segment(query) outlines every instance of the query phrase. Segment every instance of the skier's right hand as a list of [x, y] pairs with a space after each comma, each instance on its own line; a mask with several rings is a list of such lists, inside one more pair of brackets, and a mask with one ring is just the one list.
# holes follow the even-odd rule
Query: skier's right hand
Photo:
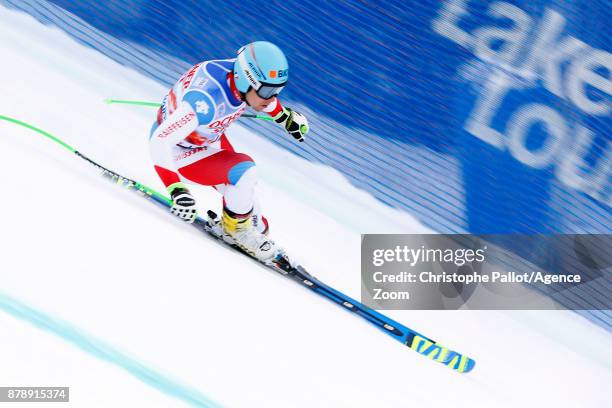
[[170, 186], [169, 190], [173, 204], [172, 205], [170, 211], [184, 221], [189, 223], [193, 223], [197, 216], [196, 203], [194, 198], [186, 187], [182, 184]]

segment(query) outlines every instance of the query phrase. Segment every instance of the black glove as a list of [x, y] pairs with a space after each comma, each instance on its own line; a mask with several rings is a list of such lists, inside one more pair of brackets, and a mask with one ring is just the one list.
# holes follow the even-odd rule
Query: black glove
[[184, 221], [189, 223], [193, 223], [197, 216], [196, 203], [194, 198], [186, 187], [182, 186], [176, 186], [170, 189], [170, 193], [173, 204], [171, 207], [170, 211]]
[[286, 131], [295, 139], [300, 142], [304, 142], [304, 136], [308, 133], [309, 129], [308, 120], [302, 114], [287, 107], [284, 107], [282, 111], [273, 118], [276, 123], [283, 125]]

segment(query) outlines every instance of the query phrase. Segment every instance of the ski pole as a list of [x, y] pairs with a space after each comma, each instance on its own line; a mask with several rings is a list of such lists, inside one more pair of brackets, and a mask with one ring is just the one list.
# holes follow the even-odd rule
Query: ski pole
[[57, 137], [47, 132], [28, 123], [6, 116], [0, 115], [0, 119], [26, 128], [34, 131], [46, 137], [87, 162], [101, 171], [100, 175], [106, 178], [116, 184], [138, 193], [143, 197], [156, 203], [165, 208], [171, 207], [172, 203], [170, 199], [164, 195], [149, 187], [136, 181], [123, 176], [113, 171], [106, 168], [78, 151], [74, 148]]
[[[109, 99], [105, 99], [104, 102], [108, 104], [121, 104], [141, 106], [152, 107], [159, 107], [161, 104], [154, 102], [141, 101], [129, 100]], [[263, 120], [270, 121], [274, 120], [271, 117], [262, 115], [248, 114], [249, 113], [240, 115], [243, 117], [254, 119], [258, 119]]]

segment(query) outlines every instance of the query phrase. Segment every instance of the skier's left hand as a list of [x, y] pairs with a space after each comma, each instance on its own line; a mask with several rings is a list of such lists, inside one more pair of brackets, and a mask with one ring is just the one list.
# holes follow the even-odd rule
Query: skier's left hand
[[281, 112], [273, 118], [276, 123], [283, 125], [285, 129], [293, 138], [299, 142], [305, 141], [304, 136], [308, 133], [309, 129], [308, 120], [302, 114], [287, 107], [284, 107], [282, 112]]

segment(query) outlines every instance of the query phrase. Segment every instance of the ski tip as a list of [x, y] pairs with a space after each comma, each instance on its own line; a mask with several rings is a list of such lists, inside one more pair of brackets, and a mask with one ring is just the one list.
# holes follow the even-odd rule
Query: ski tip
[[104, 103], [108, 104], [112, 104], [113, 102], [113, 100], [111, 99], [104, 99]]
[[476, 363], [474, 360], [466, 356], [464, 356], [456, 352], [450, 352], [452, 353], [450, 357], [449, 361], [444, 363], [445, 364], [456, 371], [462, 373], [466, 373], [472, 370]]
[[435, 342], [431, 340], [418, 335], [410, 336], [406, 344], [407, 346], [421, 354], [435, 361], [439, 362], [448, 366], [457, 372], [464, 373], [471, 371], [475, 365], [475, 361]]

